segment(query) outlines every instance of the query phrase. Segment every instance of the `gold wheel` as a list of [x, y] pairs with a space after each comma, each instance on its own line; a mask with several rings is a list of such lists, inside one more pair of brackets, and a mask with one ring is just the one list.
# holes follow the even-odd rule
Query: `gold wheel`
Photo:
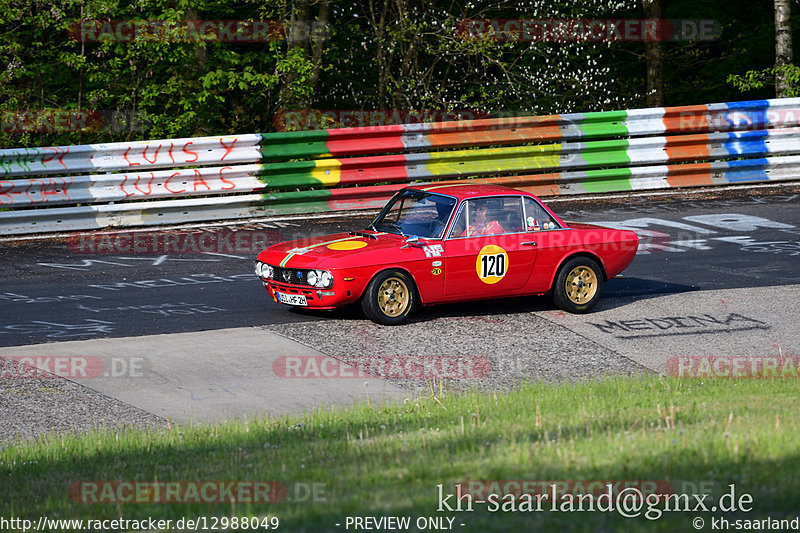
[[573, 303], [577, 305], [582, 305], [592, 300], [598, 289], [598, 281], [597, 276], [593, 269], [582, 265], [576, 267], [566, 276], [565, 287], [565, 291], [568, 299]]
[[388, 277], [380, 286], [378, 292], [378, 305], [382, 313], [388, 317], [396, 317], [404, 313], [408, 306], [411, 300], [410, 292], [408, 287], [405, 282], [397, 277]]

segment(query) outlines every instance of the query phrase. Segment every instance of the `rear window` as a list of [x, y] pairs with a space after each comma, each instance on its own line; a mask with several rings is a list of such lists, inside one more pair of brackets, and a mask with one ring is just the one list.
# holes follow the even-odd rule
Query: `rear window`
[[555, 220], [540, 204], [530, 197], [526, 197], [524, 201], [525, 217], [525, 231], [540, 231], [545, 230], [560, 229], [561, 227]]

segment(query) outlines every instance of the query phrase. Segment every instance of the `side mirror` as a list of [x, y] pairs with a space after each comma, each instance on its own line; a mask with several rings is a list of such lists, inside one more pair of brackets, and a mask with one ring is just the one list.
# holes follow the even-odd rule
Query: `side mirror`
[[414, 246], [419, 244], [419, 238], [420, 237], [413, 235], [406, 238], [405, 242], [406, 244], [401, 248], [406, 248], [410, 246]]

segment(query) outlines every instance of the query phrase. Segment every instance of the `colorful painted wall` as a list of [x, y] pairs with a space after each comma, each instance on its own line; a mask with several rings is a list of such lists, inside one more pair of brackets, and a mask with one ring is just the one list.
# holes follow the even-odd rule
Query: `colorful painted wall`
[[402, 186], [415, 182], [474, 179], [525, 189], [543, 196], [759, 182], [795, 178], [800, 167], [800, 99], [769, 100], [575, 114], [276, 133], [146, 141], [141, 142], [0, 150], [0, 217], [0, 231], [10, 234], [86, 229], [119, 225], [132, 226], [377, 207]]

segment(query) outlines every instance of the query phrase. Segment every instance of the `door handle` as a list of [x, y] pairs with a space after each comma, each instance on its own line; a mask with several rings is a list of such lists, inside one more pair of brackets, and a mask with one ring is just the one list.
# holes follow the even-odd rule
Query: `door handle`
[[536, 241], [530, 241], [526, 242], [522, 242], [521, 244], [523, 245], [532, 246], [537, 246], [537, 245]]

